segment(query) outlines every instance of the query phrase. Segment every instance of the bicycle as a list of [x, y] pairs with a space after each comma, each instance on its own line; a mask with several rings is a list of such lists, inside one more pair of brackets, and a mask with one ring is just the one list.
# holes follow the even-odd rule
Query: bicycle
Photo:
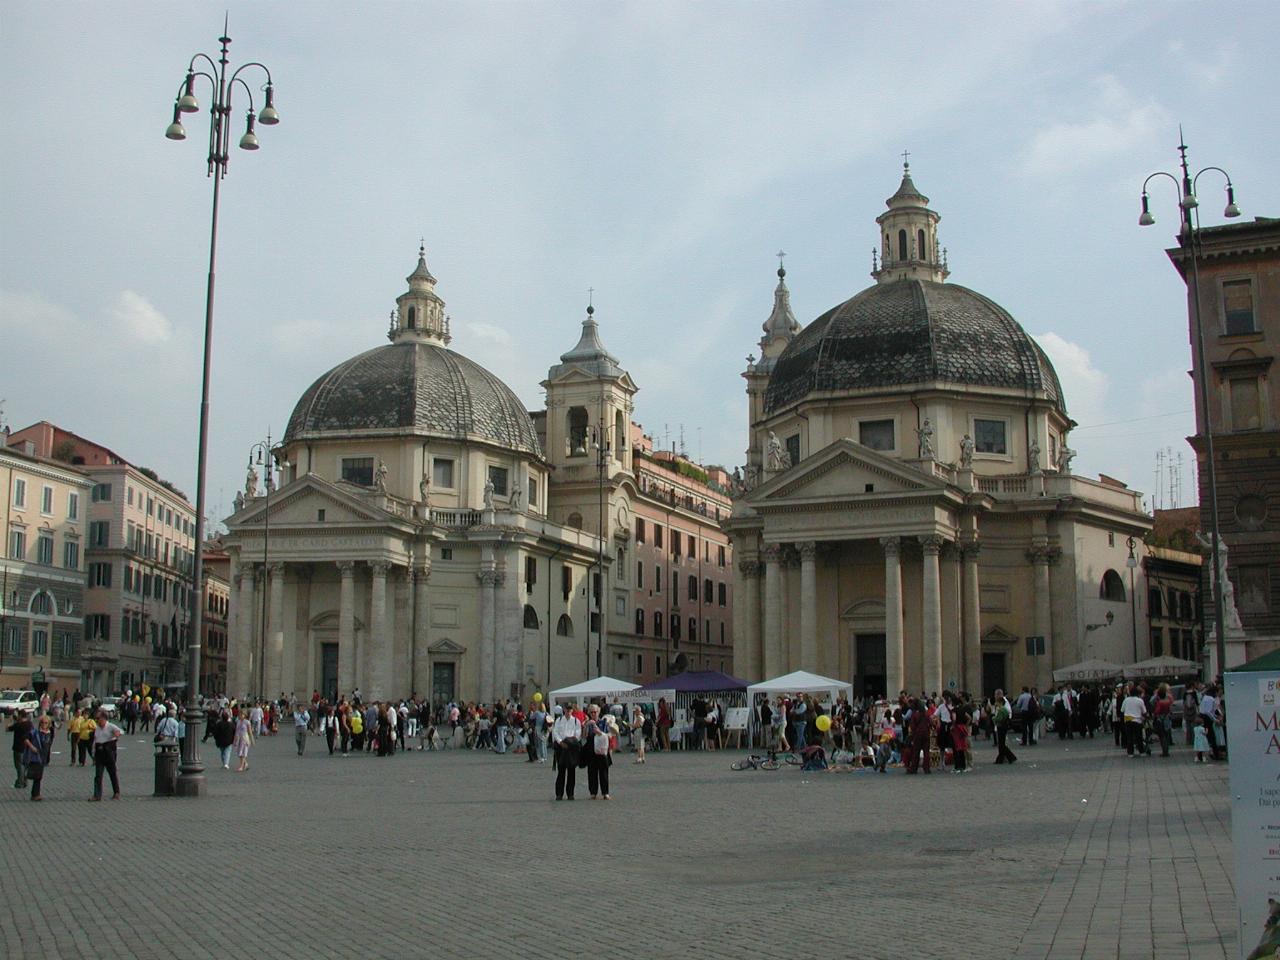
[[765, 756], [753, 754], [732, 762], [730, 768], [734, 771], [741, 771], [749, 769], [776, 770], [781, 766], [775, 756]]

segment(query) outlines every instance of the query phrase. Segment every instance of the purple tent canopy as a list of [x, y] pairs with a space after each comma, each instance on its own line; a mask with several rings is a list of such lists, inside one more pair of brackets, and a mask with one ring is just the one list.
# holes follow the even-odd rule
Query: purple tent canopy
[[687, 693], [732, 690], [745, 690], [748, 686], [747, 682], [719, 671], [686, 671], [670, 677], [660, 679], [643, 685], [640, 689], [651, 690], [673, 690], [678, 693]]

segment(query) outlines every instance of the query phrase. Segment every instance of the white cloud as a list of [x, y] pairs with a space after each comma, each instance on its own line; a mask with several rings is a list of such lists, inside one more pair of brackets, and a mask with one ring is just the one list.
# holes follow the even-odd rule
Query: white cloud
[[1062, 385], [1069, 414], [1081, 425], [1096, 424], [1115, 417], [1107, 417], [1108, 405], [1109, 377], [1094, 365], [1087, 349], [1052, 332], [1048, 332], [1034, 337], [1052, 361]]
[[1152, 139], [1160, 129], [1168, 127], [1171, 122], [1167, 111], [1153, 99], [1139, 100], [1113, 76], [1105, 75], [1094, 81], [1095, 94], [1089, 107], [1076, 119], [1052, 123], [1034, 134], [1019, 159], [1019, 168], [1024, 176], [1038, 178], [1061, 175], [1120, 156]]
[[172, 324], [149, 300], [134, 291], [126, 289], [122, 291], [110, 311], [110, 316], [123, 333], [143, 343], [151, 344], [169, 341], [173, 334]]

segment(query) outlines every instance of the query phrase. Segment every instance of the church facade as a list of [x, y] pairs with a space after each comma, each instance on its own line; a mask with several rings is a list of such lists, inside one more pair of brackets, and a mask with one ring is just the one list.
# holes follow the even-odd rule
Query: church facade
[[861, 695], [963, 688], [977, 694], [1024, 684], [1048, 688], [1055, 668], [1096, 657], [1126, 664], [1147, 654], [1142, 566], [1142, 537], [1150, 527], [1139, 494], [1108, 478], [1090, 479], [1071, 473], [1070, 419], [1058, 377], [1045, 353], [1010, 315], [987, 297], [947, 281], [950, 270], [937, 236], [938, 219], [905, 167], [901, 185], [879, 217], [872, 275], [876, 283], [801, 328], [794, 317], [782, 268], [757, 360], [750, 357], [745, 373], [750, 428], [746, 470], [728, 527], [737, 554], [735, 658], [740, 675], [754, 679], [804, 669], [852, 681]]

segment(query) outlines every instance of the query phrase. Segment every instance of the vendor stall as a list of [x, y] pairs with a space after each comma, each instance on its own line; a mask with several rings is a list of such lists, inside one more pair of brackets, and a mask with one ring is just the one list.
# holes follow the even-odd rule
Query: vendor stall
[[1078, 683], [1107, 681], [1119, 678], [1125, 668], [1117, 664], [1097, 659], [1092, 659], [1053, 670], [1053, 679], [1055, 683]]
[[602, 676], [553, 691], [549, 694], [549, 701], [553, 703], [559, 701], [574, 701], [580, 706], [593, 700], [599, 699], [606, 703], [611, 703], [615, 697], [620, 699], [638, 689], [640, 685], [606, 676]]
[[1196, 676], [1200, 673], [1201, 667], [1199, 663], [1168, 656], [1161, 656], [1131, 664], [1123, 668], [1123, 677], [1128, 680], [1149, 679], [1171, 680]]
[[728, 735], [746, 730], [749, 705], [746, 682], [730, 675], [714, 670], [696, 671], [691, 670], [652, 682], [635, 691], [637, 695], [644, 691], [651, 692], [655, 704], [659, 697], [665, 698], [673, 710], [673, 718], [684, 718], [682, 724], [671, 727], [670, 736], [673, 747], [693, 730], [692, 704], [695, 698], [715, 702], [724, 713], [723, 731]]
[[820, 695], [825, 694], [829, 703], [834, 703], [839, 695], [852, 696], [852, 684], [842, 681], [803, 671], [797, 671], [752, 685], [747, 688], [748, 702], [750, 706], [749, 721], [753, 730], [757, 723], [756, 708], [757, 699], [800, 694]]

